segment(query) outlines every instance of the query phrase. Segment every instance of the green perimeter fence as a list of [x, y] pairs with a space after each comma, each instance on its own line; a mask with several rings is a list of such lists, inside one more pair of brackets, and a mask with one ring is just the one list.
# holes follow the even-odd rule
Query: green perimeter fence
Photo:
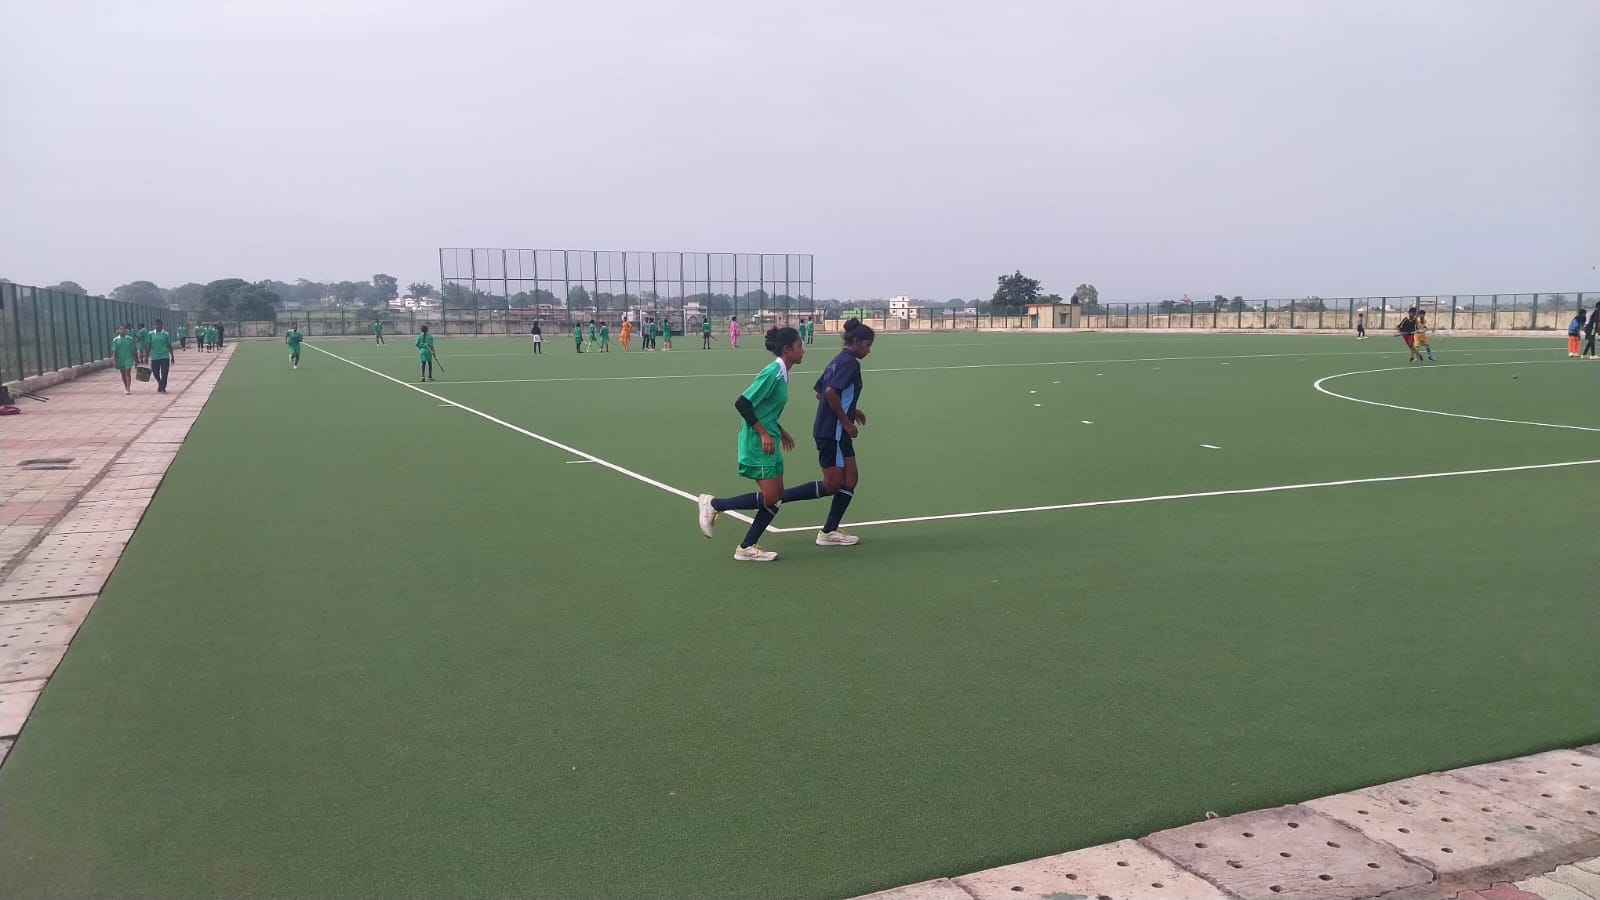
[[182, 313], [63, 291], [5, 282], [0, 284], [0, 383], [11, 383], [32, 376], [109, 358], [119, 323], [151, 325], [157, 317], [165, 320], [169, 327], [183, 323]]
[[1426, 311], [1432, 328], [1445, 330], [1486, 331], [1564, 330], [1578, 309], [1594, 310], [1600, 292], [1446, 295], [1410, 295], [1355, 298], [1311, 298], [1300, 300], [1257, 300], [1167, 301], [1155, 303], [1103, 304], [1084, 308], [1079, 327], [1102, 329], [1130, 328], [1171, 329], [1301, 329], [1354, 330], [1358, 315], [1365, 313], [1366, 328], [1376, 332], [1395, 327], [1411, 306]]

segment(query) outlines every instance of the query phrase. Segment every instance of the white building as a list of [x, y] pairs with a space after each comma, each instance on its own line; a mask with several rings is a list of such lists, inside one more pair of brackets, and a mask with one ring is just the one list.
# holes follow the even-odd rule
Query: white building
[[904, 319], [918, 319], [918, 309], [913, 306], [911, 300], [908, 296], [903, 295], [890, 298], [889, 303], [889, 317]]

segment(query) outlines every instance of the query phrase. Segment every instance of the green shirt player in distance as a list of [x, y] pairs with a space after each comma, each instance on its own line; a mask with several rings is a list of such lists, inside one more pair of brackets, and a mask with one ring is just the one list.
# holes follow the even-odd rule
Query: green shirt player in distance
[[573, 334], [576, 352], [582, 353], [583, 335], [583, 326], [581, 322], [574, 322], [574, 330]]
[[414, 344], [419, 351], [421, 367], [421, 381], [433, 381], [434, 337], [430, 332], [429, 326], [425, 324], [420, 327], [420, 333]]
[[663, 345], [661, 349], [668, 350], [672, 349], [671, 341], [672, 339], [672, 329], [670, 324], [666, 318], [662, 318], [658, 324], [658, 331], [659, 337]]
[[707, 350], [711, 349], [712, 333], [712, 326], [708, 317], [702, 321], [701, 330], [703, 349]]
[[600, 352], [609, 353], [609, 325], [602, 322], [599, 326], [599, 342]]
[[375, 320], [372, 326], [372, 330], [375, 338], [375, 343], [379, 345], [385, 345], [383, 329], [383, 324], [381, 320]]
[[292, 323], [285, 336], [290, 355], [291, 369], [297, 369], [301, 354], [301, 345], [305, 336], [297, 330], [296, 324]]
[[772, 521], [785, 497], [782, 451], [793, 450], [794, 441], [778, 420], [787, 404], [790, 373], [804, 360], [805, 346], [796, 328], [786, 327], [768, 330], [765, 344], [774, 357], [733, 404], [743, 420], [738, 439], [738, 471], [740, 476], [756, 481], [758, 491], [733, 497], [717, 498], [705, 493], [697, 498], [701, 531], [710, 539], [718, 514], [730, 510], [756, 510], [752, 525], [733, 555], [736, 560], [766, 562], [778, 558], [775, 552], [762, 549], [757, 542]]
[[129, 333], [128, 325], [119, 326], [117, 336], [111, 341], [111, 347], [114, 365], [118, 370], [125, 389], [125, 394], [131, 394], [131, 376], [135, 363], [136, 341]]

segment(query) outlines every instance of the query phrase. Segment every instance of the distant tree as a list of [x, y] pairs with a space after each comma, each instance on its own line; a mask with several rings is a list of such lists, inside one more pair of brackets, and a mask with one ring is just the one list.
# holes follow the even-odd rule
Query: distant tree
[[409, 297], [421, 300], [436, 297], [437, 293], [436, 289], [429, 283], [415, 282], [408, 285], [405, 293]]
[[1040, 295], [1040, 284], [1038, 280], [1025, 277], [1019, 270], [1008, 276], [1000, 276], [997, 280], [997, 288], [991, 300], [991, 307], [996, 314], [1005, 315], [1014, 315], [1022, 312], [1028, 304], [1038, 302]]
[[122, 302], [154, 307], [164, 307], [168, 305], [167, 293], [152, 282], [141, 280], [118, 286], [111, 291], [110, 299]]
[[234, 321], [257, 321], [274, 319], [281, 298], [269, 289], [268, 282], [253, 283], [237, 278], [214, 280], [203, 287], [201, 297], [201, 310], [204, 315]]
[[398, 280], [393, 276], [381, 273], [373, 275], [371, 281], [374, 290], [373, 298], [379, 304], [385, 304], [398, 298]]
[[364, 283], [346, 280], [337, 282], [332, 285], [332, 294], [336, 301], [342, 304], [355, 302], [361, 298]]
[[189, 282], [165, 291], [166, 305], [177, 305], [181, 310], [194, 311], [201, 309], [203, 305], [203, 295], [204, 285], [193, 282]]
[[1084, 283], [1079, 285], [1074, 291], [1071, 299], [1073, 303], [1082, 304], [1082, 313], [1088, 315], [1097, 314], [1100, 308], [1097, 288], [1091, 284]]
[[1213, 297], [1214, 308], [1219, 311], [1225, 308], [1228, 298], [1224, 295], [1218, 294]]
[[47, 287], [48, 290], [84, 295], [88, 295], [88, 291], [76, 282], [68, 280]]
[[1249, 306], [1242, 296], [1234, 296], [1228, 303], [1228, 311], [1239, 312], [1246, 310]]
[[1319, 296], [1312, 296], [1300, 301], [1295, 305], [1299, 311], [1320, 312], [1326, 310], [1325, 302]]
[[569, 290], [567, 296], [567, 305], [569, 309], [587, 309], [591, 307], [592, 303], [589, 292], [581, 285], [574, 285]]

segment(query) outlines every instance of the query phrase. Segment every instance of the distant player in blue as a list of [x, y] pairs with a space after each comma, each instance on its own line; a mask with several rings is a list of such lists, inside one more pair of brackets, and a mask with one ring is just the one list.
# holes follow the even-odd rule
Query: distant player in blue
[[819, 485], [821, 494], [833, 496], [827, 520], [814, 541], [819, 547], [854, 546], [860, 538], [839, 531], [840, 523], [852, 499], [858, 476], [853, 440], [868, 419], [858, 406], [863, 384], [860, 361], [870, 354], [875, 336], [875, 330], [852, 317], [843, 326], [844, 349], [831, 360], [813, 387], [819, 400], [813, 430], [823, 476]]

